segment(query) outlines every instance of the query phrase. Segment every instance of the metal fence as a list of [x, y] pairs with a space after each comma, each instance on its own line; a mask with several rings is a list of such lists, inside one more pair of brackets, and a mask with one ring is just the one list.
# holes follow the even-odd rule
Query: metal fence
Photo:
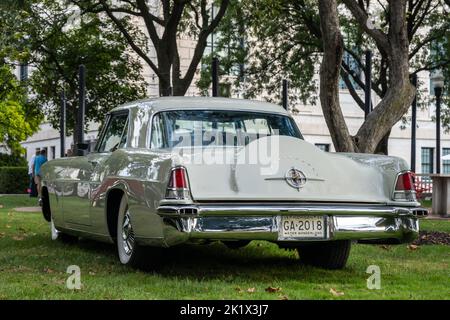
[[414, 183], [418, 199], [422, 199], [433, 196], [432, 195], [432, 180], [429, 174], [415, 174], [415, 179]]

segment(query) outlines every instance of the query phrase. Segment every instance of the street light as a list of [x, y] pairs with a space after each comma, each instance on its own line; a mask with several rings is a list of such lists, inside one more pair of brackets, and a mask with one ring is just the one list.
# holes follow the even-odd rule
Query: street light
[[444, 86], [444, 77], [441, 70], [437, 70], [431, 78], [431, 82], [433, 87], [434, 87], [434, 91], [436, 99], [436, 173], [439, 174], [441, 170], [441, 165], [440, 134], [440, 124], [441, 102], [442, 90]]

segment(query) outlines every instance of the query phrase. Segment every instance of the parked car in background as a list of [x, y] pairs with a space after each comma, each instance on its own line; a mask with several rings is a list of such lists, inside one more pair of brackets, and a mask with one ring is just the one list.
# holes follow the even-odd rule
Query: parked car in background
[[52, 239], [70, 240], [80, 236], [115, 243], [121, 264], [134, 266], [155, 265], [162, 261], [162, 249], [189, 242], [198, 244], [220, 241], [232, 248], [244, 246], [253, 240], [266, 240], [287, 248], [298, 249], [301, 262], [330, 269], [343, 268], [347, 262], [352, 241], [371, 243], [400, 243], [412, 241], [419, 232], [418, 216], [427, 214], [416, 200], [412, 177], [405, 161], [399, 158], [370, 154], [326, 153], [304, 140], [293, 118], [280, 106], [262, 102], [221, 98], [167, 97], [133, 102], [114, 109], [108, 115], [94, 152], [84, 156], [52, 160], [43, 166], [43, 215], [51, 223]]

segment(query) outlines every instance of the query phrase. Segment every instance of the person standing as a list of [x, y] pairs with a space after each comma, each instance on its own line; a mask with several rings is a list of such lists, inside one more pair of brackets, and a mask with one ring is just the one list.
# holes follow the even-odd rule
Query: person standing
[[41, 175], [41, 168], [44, 163], [47, 162], [46, 151], [45, 149], [42, 149], [39, 154], [35, 159], [33, 167], [33, 171], [35, 176], [35, 182], [37, 186], [38, 196], [39, 205], [42, 205], [41, 181], [42, 176]]
[[34, 153], [28, 163], [29, 184], [29, 186], [30, 194], [29, 192], [30, 197], [37, 197], [37, 188], [34, 180], [34, 176], [33, 167], [35, 159], [40, 153], [40, 149], [38, 148], [36, 148], [35, 155]]

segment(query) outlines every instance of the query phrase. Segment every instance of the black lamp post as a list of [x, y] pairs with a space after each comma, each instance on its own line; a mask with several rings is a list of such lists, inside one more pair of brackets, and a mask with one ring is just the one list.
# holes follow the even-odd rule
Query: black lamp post
[[[416, 172], [416, 139], [417, 117], [417, 91], [412, 104], [412, 108], [411, 129], [411, 171]], [[417, 90], [417, 74], [413, 74], [412, 79], [412, 83]]]
[[436, 99], [436, 173], [440, 175], [441, 169], [441, 139], [440, 132], [441, 122], [440, 118], [441, 108], [441, 103], [442, 89], [444, 85], [444, 78], [441, 71], [437, 71], [431, 78], [432, 84], [434, 88], [434, 91]]

